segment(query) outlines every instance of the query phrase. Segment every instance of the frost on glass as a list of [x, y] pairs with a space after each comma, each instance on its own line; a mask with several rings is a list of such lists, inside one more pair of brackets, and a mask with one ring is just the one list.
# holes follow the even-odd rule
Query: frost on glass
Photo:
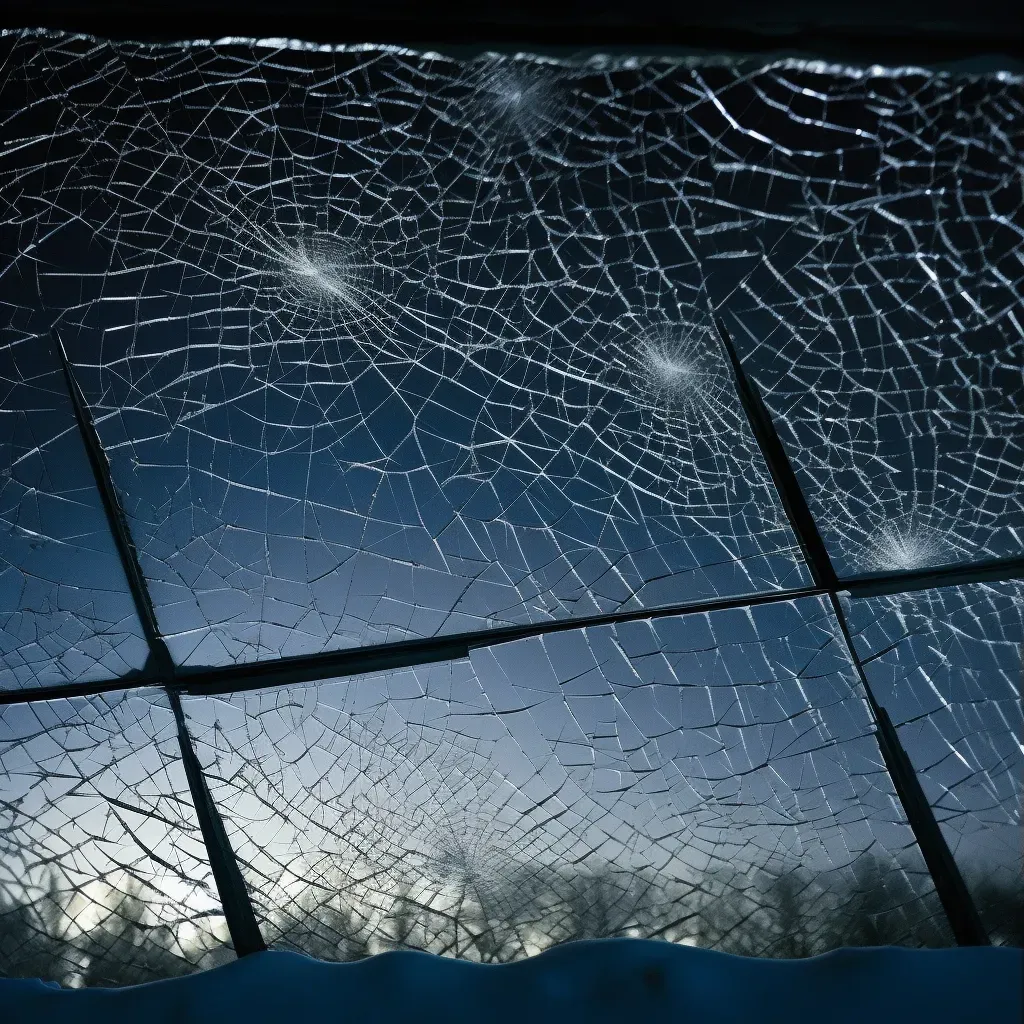
[[617, 935], [658, 937], [754, 955], [805, 956], [842, 945], [947, 944], [950, 940], [923, 863], [884, 769], [859, 685], [825, 605], [811, 601], [570, 631], [474, 651], [469, 660], [318, 684], [184, 700], [189, 727], [269, 942], [330, 959], [351, 959], [389, 948], [412, 947], [482, 961], [513, 960], [565, 940]]
[[0, 185], [16, 197], [10, 215], [27, 241], [13, 259], [60, 327], [98, 424], [172, 653], [181, 663], [214, 665], [494, 626], [661, 606], [800, 585], [808, 582], [712, 330], [692, 213], [711, 186], [710, 144], [689, 111], [714, 106], [694, 72], [674, 64], [564, 66], [539, 60], [487, 57], [465, 62], [394, 51], [271, 49], [239, 43], [160, 48], [28, 34], [9, 38], [1, 97], [9, 146], [0, 163]]
[[28, 286], [16, 269], [0, 276], [0, 372], [0, 692], [80, 681], [115, 679], [143, 666], [148, 652], [77, 427], [60, 367], [48, 335], [32, 333], [39, 325], [28, 315], [13, 314], [12, 305]]
[[1021, 700], [1024, 665], [1024, 583], [1017, 581], [847, 601], [848, 615], [872, 690], [890, 714], [956, 860], [994, 941], [1024, 946], [1024, 852], [1021, 815], [1024, 780], [1024, 712]]
[[73, 986], [134, 984], [184, 974], [223, 958], [226, 932], [181, 765], [173, 716], [160, 700], [130, 691], [97, 696], [12, 705], [0, 708], [0, 976], [40, 977]]
[[839, 573], [902, 570], [1024, 553], [1024, 238], [1022, 234], [1024, 90], [1020, 77], [897, 71], [845, 73], [788, 64], [737, 77], [725, 70], [700, 72], [712, 102], [702, 107], [694, 127], [716, 140], [712, 172], [700, 208], [707, 223], [698, 250], [710, 293], [775, 419]]

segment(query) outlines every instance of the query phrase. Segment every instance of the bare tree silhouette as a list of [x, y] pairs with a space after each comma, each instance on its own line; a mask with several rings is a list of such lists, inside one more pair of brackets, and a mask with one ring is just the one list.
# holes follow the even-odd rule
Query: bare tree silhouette
[[352, 885], [352, 878], [340, 868], [333, 868], [324, 879], [308, 884], [298, 896], [284, 905], [274, 908], [266, 924], [267, 940], [276, 947], [299, 951], [318, 958], [336, 961], [358, 960], [370, 955], [369, 939], [371, 928], [368, 914], [361, 912], [349, 895]]
[[178, 946], [174, 931], [167, 925], [155, 923], [144, 899], [142, 885], [134, 880], [117, 898], [116, 903], [100, 922], [86, 932], [80, 944], [87, 960], [82, 975], [82, 983], [87, 986], [121, 985], [141, 983], [159, 978], [177, 977], [191, 972], [192, 967]]
[[906, 874], [898, 871], [884, 871], [877, 858], [866, 856], [859, 859], [852, 867], [855, 879], [847, 897], [837, 908], [828, 939], [830, 949], [839, 945], [858, 946], [898, 945], [910, 944], [927, 947], [948, 946], [953, 942], [936, 896], [930, 885], [924, 893], [915, 892]]
[[410, 896], [411, 888], [410, 883], [402, 883], [396, 888], [391, 906], [384, 918], [383, 927], [383, 935], [386, 946], [395, 949], [422, 948], [422, 940], [417, 940], [418, 923], [415, 902]]
[[70, 919], [67, 910], [71, 895], [66, 891], [62, 891], [56, 874], [51, 871], [47, 876], [41, 896], [34, 901], [20, 900], [4, 894], [0, 896], [0, 976], [52, 978], [55, 971], [72, 972], [79, 966], [78, 951], [69, 941]]
[[988, 930], [993, 942], [1002, 945], [1024, 948], [1024, 876], [1019, 871], [1015, 878], [990, 872], [975, 876], [971, 889], [982, 919]]
[[225, 959], [224, 937], [215, 928], [208, 930], [203, 939], [181, 940], [181, 921], [176, 928], [157, 921], [145, 898], [143, 884], [133, 879], [122, 892], [108, 885], [100, 918], [89, 927], [82, 928], [81, 919], [100, 905], [84, 899], [78, 889], [61, 884], [57, 874], [51, 871], [40, 894], [33, 897], [26, 893], [17, 898], [8, 894], [0, 896], [0, 977], [36, 977], [73, 986], [122, 986], [189, 974], [201, 964], [209, 967]]
[[767, 897], [772, 938], [765, 951], [768, 956], [786, 958], [799, 958], [812, 956], [819, 951], [814, 932], [815, 916], [808, 913], [808, 906], [811, 901], [812, 883], [805, 872], [797, 868], [789, 872], [782, 874], [773, 881]]
[[631, 930], [641, 933], [649, 930], [654, 917], [655, 899], [660, 887], [653, 871], [621, 871], [605, 863], [590, 871], [571, 875], [563, 873], [559, 878], [557, 892], [564, 909], [564, 916], [555, 934], [560, 941], [626, 936]]
[[[943, 946], [952, 944], [933, 890], [923, 885], [916, 892], [912, 876], [865, 855], [842, 878], [818, 879], [800, 867], [783, 865], [751, 872], [723, 866], [690, 883], [661, 877], [651, 870], [628, 870], [599, 862], [577, 871], [524, 864], [511, 868], [505, 881], [464, 879], [444, 892], [403, 880], [371, 900], [342, 869], [305, 887], [288, 905], [276, 908], [263, 923], [271, 945], [334, 961], [355, 960], [385, 949], [415, 949], [495, 964], [516, 960], [564, 941], [628, 935], [664, 938], [745, 955], [791, 958], [811, 956], [842, 946], [900, 945]], [[51, 873], [41, 894], [31, 900], [0, 893], [0, 976], [40, 977], [66, 984], [116, 986], [181, 975], [224, 959], [223, 951], [183, 941], [174, 928], [156, 921], [138, 881], [125, 886], [97, 923], [84, 930], [75, 927], [71, 913], [73, 896]], [[1024, 946], [1024, 888], [1018, 880], [988, 873], [970, 882], [997, 944]]]

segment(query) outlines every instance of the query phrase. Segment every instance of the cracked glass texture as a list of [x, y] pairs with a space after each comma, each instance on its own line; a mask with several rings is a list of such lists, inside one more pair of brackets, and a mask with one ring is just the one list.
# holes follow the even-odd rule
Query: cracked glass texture
[[903, 570], [1024, 554], [1024, 235], [1021, 230], [1024, 193], [1024, 90], [1019, 76], [932, 74], [918, 70], [838, 75], [791, 67], [735, 79], [726, 71], [708, 72], [707, 86], [717, 103], [706, 106], [699, 127], [715, 139], [718, 153], [701, 217], [708, 224], [698, 248], [707, 288], [772, 415], [839, 575]]
[[[971, 890], [993, 941], [1021, 944], [1020, 894], [1024, 889], [1024, 851], [1021, 810], [1024, 781], [1024, 712], [1020, 695], [1024, 676], [1024, 582], [1013, 581], [846, 601], [847, 617], [872, 690], [891, 717], [957, 863]], [[999, 897], [1007, 885], [1019, 895], [1015, 903]]]
[[31, 247], [14, 258], [59, 326], [96, 421], [171, 653], [183, 665], [215, 665], [489, 627], [662, 606], [807, 584], [808, 577], [741, 409], [711, 318], [686, 206], [688, 190], [702, 189], [687, 108], [709, 103], [692, 72], [679, 66], [603, 69], [499, 58], [462, 62], [398, 52], [269, 50], [240, 44], [167, 48], [24, 36], [10, 39], [2, 101], [10, 145], [0, 176], [13, 197], [7, 215]]
[[174, 719], [164, 697], [130, 691], [0, 707], [0, 976], [41, 977], [74, 986], [132, 984], [188, 973], [225, 955], [224, 923], [181, 764]]
[[[124, 677], [145, 664], [147, 652], [125, 577], [93, 478], [57, 357], [49, 337], [32, 334], [33, 320], [13, 315], [0, 326], [0, 691]], [[16, 271], [0, 274], [0, 309], [6, 317], [25, 284]]]
[[[0, 34], [0, 689], [125, 678], [145, 655], [49, 335], [56, 326], [91, 409], [167, 643], [179, 665], [219, 666], [412, 638], [757, 594], [810, 583], [744, 417], [710, 317], [720, 315], [775, 421], [839, 574], [904, 570], [1022, 554], [1021, 78], [876, 68], [597, 58], [587, 63], [489, 56], [467, 61], [376, 47], [318, 48], [237, 41], [155, 47], [30, 32]], [[483, 960], [513, 959], [567, 938], [643, 933], [755, 955], [804, 955], [841, 945], [951, 941], [878, 751], [855, 675], [824, 606], [809, 602], [577, 630], [475, 651], [469, 661], [187, 702], [191, 728], [269, 941], [339, 960], [401, 945]], [[3, 970], [54, 974], [70, 984], [149, 979], [217, 961], [224, 939], [165, 706], [113, 696], [6, 708], [0, 911]], [[892, 716], [995, 941], [1024, 942], [1010, 915], [1020, 906], [1019, 583], [847, 602], [858, 651]], [[32, 857], [56, 849], [52, 879]]]
[[826, 604], [808, 601], [591, 628], [474, 650], [468, 660], [331, 682], [183, 700], [189, 728], [269, 942], [331, 959], [348, 959], [404, 945], [487, 962], [516, 959], [563, 940], [618, 935], [657, 936], [752, 955], [800, 956], [842, 946], [886, 943], [940, 945], [950, 942], [935, 895], [880, 758], [862, 692]]

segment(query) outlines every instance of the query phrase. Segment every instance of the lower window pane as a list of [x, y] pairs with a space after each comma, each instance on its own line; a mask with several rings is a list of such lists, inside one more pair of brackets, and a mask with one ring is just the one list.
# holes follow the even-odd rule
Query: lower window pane
[[807, 601], [577, 630], [474, 651], [469, 660], [317, 684], [184, 701], [189, 725], [270, 942], [332, 959], [350, 959], [389, 948], [410, 947], [489, 962], [517, 959], [562, 941], [614, 935], [651, 936], [753, 955], [803, 956], [843, 945], [950, 943], [950, 937], [921, 857], [882, 764], [859, 683], [825, 604]]

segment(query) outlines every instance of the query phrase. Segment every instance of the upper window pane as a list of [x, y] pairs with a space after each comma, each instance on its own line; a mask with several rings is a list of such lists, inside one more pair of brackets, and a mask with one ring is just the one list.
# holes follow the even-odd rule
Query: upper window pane
[[808, 582], [713, 334], [690, 207], [713, 187], [705, 137], [690, 108], [714, 107], [697, 74], [678, 64], [563, 66], [541, 60], [493, 58], [465, 62], [380, 51], [328, 52], [228, 44], [166, 48], [26, 36], [9, 39], [3, 94], [9, 137], [0, 183], [17, 183], [27, 243], [15, 260], [62, 329], [109, 455], [169, 647], [182, 664], [220, 664], [362, 644], [759, 592]]
[[222, 914], [181, 764], [175, 721], [164, 696], [125, 691], [101, 696], [12, 705], [0, 708], [0, 977], [40, 977], [72, 986], [135, 984], [184, 974], [230, 958]]
[[723, 70], [707, 80], [721, 104], [703, 123], [717, 152], [708, 198], [699, 205], [716, 229], [700, 236], [700, 252], [710, 292], [774, 417], [839, 573], [852, 574], [1019, 555], [1024, 551], [1024, 238], [1020, 230], [1024, 182], [1020, 174], [1024, 93], [1020, 77], [897, 71], [842, 72], [781, 64], [738, 78]]
[[847, 601], [848, 616], [873, 692], [890, 714], [946, 838], [995, 942], [1024, 946], [1024, 849], [1020, 843], [1024, 789], [1024, 715], [1020, 698], [1024, 668], [1024, 582], [985, 584]]
[[[0, 690], [14, 690], [79, 681], [117, 678], [145, 664], [147, 650], [51, 341], [31, 311], [21, 311], [0, 330]], [[16, 266], [0, 276], [0, 315], [6, 315], [31, 287]]]
[[932, 885], [881, 760], [862, 692], [826, 603], [809, 601], [571, 631], [474, 651], [470, 660], [313, 685], [184, 700], [189, 727], [269, 941], [327, 958], [345, 959], [402, 946], [488, 961], [516, 959], [563, 940], [618, 935], [656, 936], [750, 955], [805, 956], [842, 945], [949, 943]]

